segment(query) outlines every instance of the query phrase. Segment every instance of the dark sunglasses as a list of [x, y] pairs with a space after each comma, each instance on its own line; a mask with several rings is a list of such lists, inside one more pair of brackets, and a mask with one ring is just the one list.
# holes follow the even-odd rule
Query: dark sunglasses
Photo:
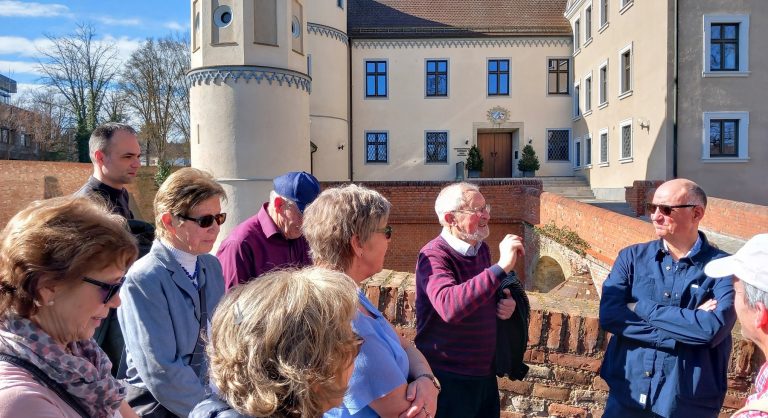
[[393, 229], [391, 225], [386, 225], [385, 227], [380, 229], [376, 229], [375, 232], [383, 233], [388, 241], [391, 238], [393, 232]]
[[202, 228], [208, 228], [212, 226], [215, 221], [218, 225], [222, 225], [226, 220], [226, 213], [221, 213], [214, 215], [206, 215], [196, 218], [190, 217], [183, 215], [177, 215], [179, 218], [195, 222]]
[[650, 203], [647, 203], [646, 207], [648, 214], [654, 214], [656, 211], [658, 209], [662, 215], [667, 216], [671, 215], [673, 209], [682, 208], [694, 207], [698, 206], [693, 204], [679, 205], [672, 205], [674, 206], [666, 205], [662, 205]]
[[113, 284], [107, 283], [84, 276], [82, 279], [83, 281], [88, 283], [99, 287], [103, 296], [102, 304], [106, 304], [117, 294], [124, 283], [125, 279], [125, 276], [122, 277], [119, 282]]

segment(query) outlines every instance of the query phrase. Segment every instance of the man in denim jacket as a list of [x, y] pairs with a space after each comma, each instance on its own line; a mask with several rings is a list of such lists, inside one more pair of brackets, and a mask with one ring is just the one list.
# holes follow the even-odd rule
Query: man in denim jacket
[[602, 364], [601, 375], [610, 388], [604, 417], [717, 417], [725, 396], [727, 371], [731, 348], [731, 330], [736, 320], [732, 280], [707, 277], [703, 272], [706, 262], [728, 255], [711, 245], [698, 227], [706, 208], [706, 195], [698, 185], [686, 179], [676, 179], [664, 183], [658, 188], [648, 209], [658, 240], [631, 246], [621, 250], [603, 287], [600, 305], [600, 325], [613, 334]]

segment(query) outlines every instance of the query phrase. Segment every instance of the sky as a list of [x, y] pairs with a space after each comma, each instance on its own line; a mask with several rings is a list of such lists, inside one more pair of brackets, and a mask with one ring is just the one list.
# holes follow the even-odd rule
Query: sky
[[94, 26], [97, 38], [115, 44], [120, 58], [127, 58], [146, 38], [159, 38], [174, 34], [188, 35], [190, 15], [190, 0], [95, 0], [39, 1], [0, 0], [0, 73], [17, 81], [20, 93], [40, 83], [40, 75], [35, 67], [40, 57], [38, 49], [51, 45], [45, 35], [66, 36], [75, 31], [79, 23], [88, 23]]

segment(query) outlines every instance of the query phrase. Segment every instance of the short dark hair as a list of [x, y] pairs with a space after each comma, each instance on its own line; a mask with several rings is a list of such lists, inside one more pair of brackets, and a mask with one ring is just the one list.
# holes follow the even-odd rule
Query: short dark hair
[[96, 151], [107, 152], [112, 138], [117, 131], [126, 131], [134, 135], [137, 134], [134, 128], [127, 124], [116, 122], [107, 122], [97, 127], [92, 133], [89, 140], [89, 152], [92, 159], [93, 159]]

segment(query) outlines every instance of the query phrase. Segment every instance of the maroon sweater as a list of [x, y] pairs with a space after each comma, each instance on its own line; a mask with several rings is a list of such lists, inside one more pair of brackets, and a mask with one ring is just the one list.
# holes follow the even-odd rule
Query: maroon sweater
[[486, 243], [482, 244], [476, 256], [464, 256], [454, 250], [442, 237], [438, 236], [423, 247], [419, 254], [416, 273], [416, 288], [417, 331], [415, 344], [425, 356], [432, 368], [441, 371], [470, 376], [488, 376], [493, 374], [492, 367], [496, 344], [496, 292], [506, 274], [498, 265], [491, 265], [489, 249]]

